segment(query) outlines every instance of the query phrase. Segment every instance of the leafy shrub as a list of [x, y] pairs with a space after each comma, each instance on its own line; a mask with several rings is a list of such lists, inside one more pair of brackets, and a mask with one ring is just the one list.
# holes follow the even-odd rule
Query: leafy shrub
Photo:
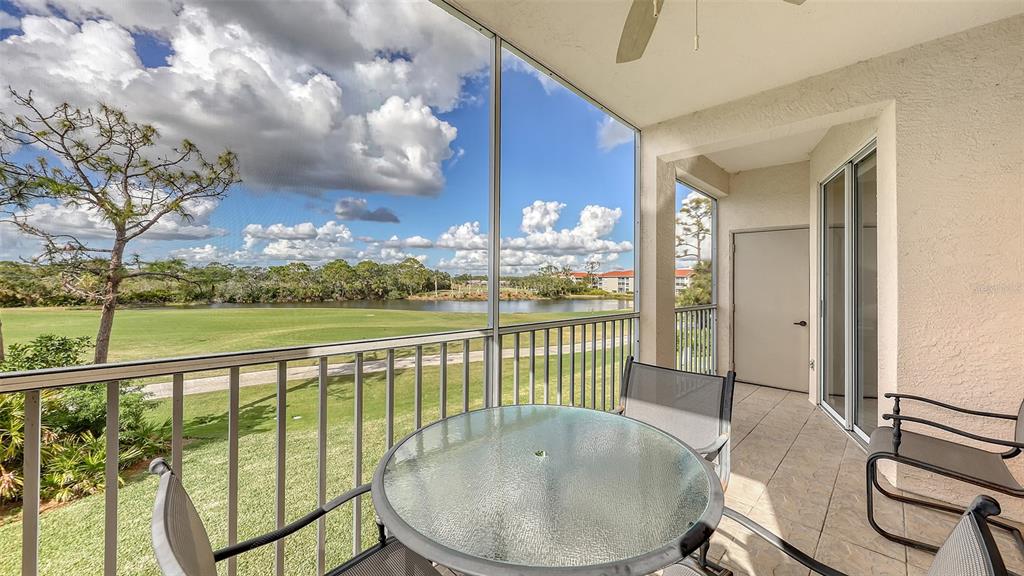
[[[106, 383], [45, 390], [41, 395], [43, 429], [41, 450], [42, 464], [41, 495], [43, 499], [64, 502], [103, 490], [105, 481], [104, 471], [106, 458], [105, 428], [106, 424]], [[121, 383], [119, 395], [119, 429], [120, 468], [125, 469], [145, 458], [165, 451], [167, 444], [167, 426], [150, 423], [145, 416], [151, 405], [140, 388], [129, 383]], [[24, 394], [0, 394], [0, 503], [20, 500], [23, 486]], [[47, 334], [38, 337], [27, 344], [10, 345], [5, 361], [0, 366], [0, 372], [33, 370], [82, 364], [92, 345], [88, 337], [76, 338]]]

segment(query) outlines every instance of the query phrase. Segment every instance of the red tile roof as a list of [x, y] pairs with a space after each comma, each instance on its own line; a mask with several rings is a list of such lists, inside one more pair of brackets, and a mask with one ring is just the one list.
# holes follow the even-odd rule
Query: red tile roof
[[603, 273], [600, 276], [603, 278], [631, 278], [634, 274], [632, 270], [621, 270], [617, 271], [611, 271]]

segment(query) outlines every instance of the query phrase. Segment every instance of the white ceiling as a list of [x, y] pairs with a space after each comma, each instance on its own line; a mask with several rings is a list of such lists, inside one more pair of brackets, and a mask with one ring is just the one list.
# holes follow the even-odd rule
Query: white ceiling
[[766, 167], [808, 160], [811, 153], [827, 132], [829, 128], [822, 128], [817, 130], [789, 135], [774, 139], [742, 147], [729, 149], [705, 155], [725, 171], [732, 173]]
[[452, 0], [461, 9], [561, 75], [625, 119], [641, 127], [740, 98], [860, 61], [1023, 12], [1023, 0], [809, 0], [801, 7], [778, 0], [700, 0], [701, 51], [693, 52], [694, 8], [693, 0], [667, 0], [644, 57], [638, 62], [615, 64], [616, 47], [631, 0]]

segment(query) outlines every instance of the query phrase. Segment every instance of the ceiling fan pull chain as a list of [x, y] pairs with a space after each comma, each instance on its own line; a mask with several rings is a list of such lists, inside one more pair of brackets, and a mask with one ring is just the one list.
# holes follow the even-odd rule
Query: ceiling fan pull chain
[[700, 46], [699, 23], [699, 14], [698, 10], [699, 0], [694, 0], [695, 18], [694, 51], [699, 51]]

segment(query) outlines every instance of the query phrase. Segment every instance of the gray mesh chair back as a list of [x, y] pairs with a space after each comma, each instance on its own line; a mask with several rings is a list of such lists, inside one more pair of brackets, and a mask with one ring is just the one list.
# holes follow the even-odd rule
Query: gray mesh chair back
[[162, 459], [157, 459], [150, 465], [150, 471], [160, 476], [159, 485], [152, 521], [152, 537], [156, 559], [164, 576], [217, 576], [213, 549], [203, 524], [191, 500], [176, 476]]
[[987, 496], [978, 496], [971, 505], [937, 553], [926, 576], [1005, 576], [1007, 572], [997, 548], [986, 517], [1000, 513], [999, 503]]
[[620, 411], [625, 415], [652, 425], [676, 437], [716, 464], [724, 487], [729, 483], [729, 443], [735, 375], [731, 370], [725, 377], [680, 371], [637, 362], [629, 356], [624, 367], [623, 386], [620, 398]]
[[[162, 458], [157, 458], [150, 464], [150, 472], [161, 476], [152, 521], [152, 539], [156, 558], [163, 576], [217, 576], [216, 563], [282, 539], [309, 525], [343, 504], [370, 492], [370, 484], [364, 484], [344, 493], [305, 515], [276, 530], [218, 550], [213, 550], [205, 528], [192, 502], [174, 473]], [[387, 537], [383, 525], [378, 523], [378, 541], [376, 545], [364, 550], [341, 565], [328, 572], [328, 576], [437, 576], [441, 573], [430, 561], [416, 554], [395, 539]]]

